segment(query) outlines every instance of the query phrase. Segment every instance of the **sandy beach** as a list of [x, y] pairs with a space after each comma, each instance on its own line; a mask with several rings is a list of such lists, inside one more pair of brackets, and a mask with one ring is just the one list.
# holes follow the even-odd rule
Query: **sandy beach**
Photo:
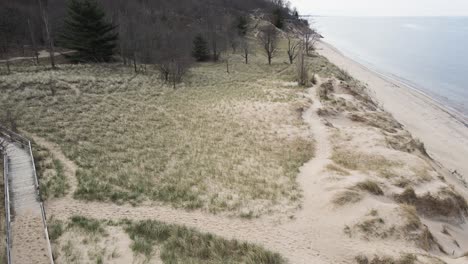
[[424, 143], [429, 154], [437, 161], [441, 163], [444, 167], [452, 172], [456, 171], [457, 177], [468, 180], [468, 128], [460, 119], [456, 118], [457, 114], [451, 112], [428, 97], [420, 92], [407, 86], [395, 80], [380, 74], [347, 57], [331, 45], [325, 42], [319, 42], [317, 45], [317, 51], [339, 67], [345, 70], [352, 76], [367, 85], [374, 95], [376, 100], [414, 135]]

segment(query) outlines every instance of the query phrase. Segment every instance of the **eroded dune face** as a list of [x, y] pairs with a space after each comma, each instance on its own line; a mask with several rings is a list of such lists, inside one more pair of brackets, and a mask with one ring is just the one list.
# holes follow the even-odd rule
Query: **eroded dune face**
[[395, 240], [410, 244], [435, 255], [444, 256], [449, 255], [456, 258], [464, 256], [468, 247], [466, 221], [468, 207], [465, 198], [458, 192], [462, 184], [455, 186], [447, 182], [447, 178], [451, 179], [451, 175], [432, 160], [419, 140], [413, 138], [410, 133], [389, 114], [385, 112], [370, 97], [366, 86], [351, 80], [346, 81], [333, 79], [324, 80], [318, 91], [323, 106], [318, 113], [328, 122], [332, 133], [333, 154], [332, 159], [334, 164], [328, 169], [337, 176], [337, 194], [332, 201], [338, 206], [364, 206], [371, 209], [368, 213], [360, 216], [355, 213], [355, 219], [345, 226], [345, 231], [350, 237], [371, 240]]

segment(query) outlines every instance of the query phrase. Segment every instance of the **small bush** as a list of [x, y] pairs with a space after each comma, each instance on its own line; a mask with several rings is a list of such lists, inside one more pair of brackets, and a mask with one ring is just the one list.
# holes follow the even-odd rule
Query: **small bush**
[[51, 218], [48, 222], [48, 227], [49, 237], [51, 241], [53, 241], [57, 239], [63, 234], [64, 230], [63, 222], [62, 221]]
[[327, 82], [321, 84], [318, 90], [318, 95], [321, 100], [330, 100], [330, 96], [329, 96], [334, 90], [333, 83], [331, 80]]

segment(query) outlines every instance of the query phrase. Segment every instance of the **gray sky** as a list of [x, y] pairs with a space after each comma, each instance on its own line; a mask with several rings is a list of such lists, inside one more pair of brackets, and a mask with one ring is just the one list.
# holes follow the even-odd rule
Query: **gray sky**
[[291, 0], [292, 6], [296, 6], [301, 14], [328, 15], [363, 16], [468, 16], [468, 0]]

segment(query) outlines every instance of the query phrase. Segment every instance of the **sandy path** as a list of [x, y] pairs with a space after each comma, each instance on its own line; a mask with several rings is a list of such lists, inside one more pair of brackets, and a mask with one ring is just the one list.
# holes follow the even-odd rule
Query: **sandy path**
[[34, 135], [29, 133], [24, 133], [30, 138], [34, 140], [37, 144], [49, 150], [54, 158], [62, 162], [64, 166], [65, 173], [64, 174], [67, 178], [70, 188], [66, 196], [67, 198], [71, 198], [78, 184], [76, 176], [76, 172], [78, 168], [76, 164], [67, 158], [63, 153], [58, 145], [54, 143], [48, 141], [43, 138]]
[[347, 71], [355, 78], [367, 84], [371, 90], [375, 92], [375, 96], [378, 102], [400, 122], [417, 138], [421, 139], [425, 144], [428, 151], [432, 157], [439, 161], [447, 168], [452, 171], [457, 170], [468, 181], [468, 133], [468, 127], [453, 117], [453, 115], [442, 108], [429, 98], [414, 90], [404, 86], [400, 83], [380, 75], [368, 69], [362, 65], [348, 58], [327, 43], [318, 43], [318, 52], [329, 59], [332, 63]]

